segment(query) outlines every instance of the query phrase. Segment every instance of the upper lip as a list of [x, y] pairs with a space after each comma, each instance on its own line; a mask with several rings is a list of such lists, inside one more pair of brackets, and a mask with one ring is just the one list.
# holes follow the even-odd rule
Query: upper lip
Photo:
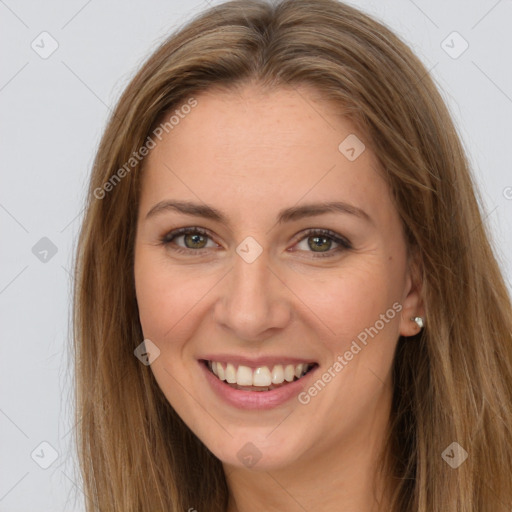
[[256, 368], [264, 366], [274, 366], [279, 364], [286, 365], [290, 364], [294, 365], [303, 364], [316, 364], [313, 358], [308, 359], [285, 356], [268, 356], [250, 357], [242, 355], [224, 354], [210, 354], [199, 357], [199, 360], [211, 361], [228, 363], [239, 364], [253, 368]]

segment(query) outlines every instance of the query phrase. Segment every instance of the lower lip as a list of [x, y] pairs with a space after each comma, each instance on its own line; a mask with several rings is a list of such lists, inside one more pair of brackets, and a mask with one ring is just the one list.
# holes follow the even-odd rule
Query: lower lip
[[202, 360], [198, 362], [203, 371], [208, 382], [215, 392], [226, 402], [235, 407], [243, 409], [262, 410], [271, 409], [285, 403], [297, 395], [306, 388], [306, 384], [318, 367], [314, 368], [301, 378], [276, 389], [268, 391], [247, 391], [234, 389], [229, 385], [217, 378], [207, 367]]

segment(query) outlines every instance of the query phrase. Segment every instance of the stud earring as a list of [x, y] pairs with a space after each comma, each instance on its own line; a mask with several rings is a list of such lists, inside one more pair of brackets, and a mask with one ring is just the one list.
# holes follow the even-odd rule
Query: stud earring
[[411, 320], [412, 320], [417, 324], [420, 329], [421, 330], [424, 326], [424, 321], [422, 317], [412, 317]]

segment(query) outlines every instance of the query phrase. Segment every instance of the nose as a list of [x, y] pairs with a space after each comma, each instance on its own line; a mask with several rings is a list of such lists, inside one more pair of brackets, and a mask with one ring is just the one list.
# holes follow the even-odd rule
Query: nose
[[215, 320], [224, 329], [230, 331], [230, 336], [244, 341], [260, 341], [275, 334], [288, 325], [292, 317], [292, 305], [290, 301], [290, 292], [276, 271], [270, 267], [267, 252], [263, 251], [261, 255], [254, 261], [249, 263], [236, 253], [233, 258], [233, 268], [222, 282], [214, 309]]

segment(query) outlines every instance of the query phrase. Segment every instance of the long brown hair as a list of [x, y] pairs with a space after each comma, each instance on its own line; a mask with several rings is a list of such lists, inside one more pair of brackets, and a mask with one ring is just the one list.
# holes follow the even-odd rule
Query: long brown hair
[[[355, 9], [334, 0], [286, 0], [272, 4], [263, 1], [236, 0], [209, 9], [173, 35], [149, 58], [124, 92], [111, 117], [95, 159], [77, 253], [75, 282], [74, 321], [77, 416], [77, 445], [88, 511], [181, 511], [191, 509], [225, 512], [228, 492], [222, 465], [177, 416], [157, 385], [149, 367], [142, 364], [132, 352], [143, 341], [134, 289], [133, 256], [141, 173], [144, 161], [139, 154], [163, 114], [186, 103], [196, 94], [213, 87], [232, 88], [248, 80], [269, 88], [311, 85], [363, 129], [387, 179], [404, 226], [409, 248], [421, 265], [427, 328], [414, 338], [399, 339], [394, 364], [394, 395], [390, 423], [391, 471], [397, 482], [392, 511], [494, 512], [512, 507], [512, 319], [510, 299], [491, 247], [467, 161], [453, 122], [429, 73], [406, 45], [383, 25]], [[468, 459], [454, 470], [441, 455], [454, 441], [467, 451]]]

